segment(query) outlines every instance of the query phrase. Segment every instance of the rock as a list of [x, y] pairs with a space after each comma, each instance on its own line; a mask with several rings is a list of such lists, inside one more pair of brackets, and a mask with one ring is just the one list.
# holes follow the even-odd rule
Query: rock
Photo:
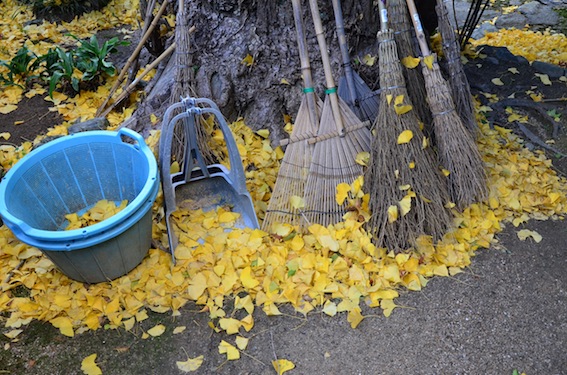
[[546, 74], [552, 79], [557, 79], [562, 76], [567, 75], [567, 71], [563, 68], [555, 65], [544, 62], [539, 61], [535, 61], [531, 64], [534, 69], [540, 73]]
[[497, 32], [498, 28], [491, 23], [489, 22], [484, 22], [472, 33], [471, 37], [474, 39], [479, 39], [485, 36], [486, 33], [493, 32]]
[[557, 25], [559, 21], [559, 16], [551, 7], [543, 5], [536, 1], [532, 1], [522, 5], [518, 7], [518, 11], [523, 14], [526, 18], [528, 24], [533, 25], [541, 25], [548, 26]]
[[104, 130], [108, 128], [110, 124], [106, 118], [98, 117], [93, 119], [81, 122], [76, 123], [72, 125], [68, 128], [68, 133], [73, 134], [86, 131], [99, 130]]
[[495, 26], [499, 29], [505, 28], [503, 29], [513, 28], [522, 29], [528, 24], [527, 17], [522, 14], [518, 12], [512, 12], [514, 13], [504, 14], [497, 18], [495, 22]]
[[508, 63], [524, 65], [528, 65], [529, 61], [525, 58], [521, 56], [517, 56], [513, 54], [505, 47], [498, 47], [483, 45], [482, 48], [482, 52], [488, 56], [493, 58], [497, 60], [497, 64]]
[[538, 0], [538, 2], [544, 5], [554, 7], [565, 6], [565, 0]]

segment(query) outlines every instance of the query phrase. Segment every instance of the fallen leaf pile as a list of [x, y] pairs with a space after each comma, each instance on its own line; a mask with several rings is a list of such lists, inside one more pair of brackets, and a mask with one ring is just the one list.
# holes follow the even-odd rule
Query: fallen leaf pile
[[94, 204], [87, 211], [80, 215], [77, 213], [66, 214], [65, 217], [68, 223], [65, 230], [69, 230], [87, 227], [103, 221], [113, 216], [122, 210], [127, 206], [128, 202], [127, 200], [123, 200], [120, 204], [104, 199]]
[[[362, 306], [380, 307], [386, 317], [397, 307], [395, 300], [404, 290], [420, 291], [431, 277], [455, 275], [469, 265], [477, 249], [489, 247], [505, 223], [518, 226], [531, 218], [543, 219], [556, 218], [565, 213], [567, 185], [555, 172], [543, 153], [530, 151], [523, 147], [522, 141], [509, 130], [499, 127], [490, 128], [479, 111], [482, 133], [477, 140], [487, 168], [490, 193], [487, 202], [473, 204], [461, 212], [455, 211], [454, 228], [437, 243], [425, 236], [417, 239], [417, 247], [397, 255], [387, 249], [375, 247], [364, 229], [368, 197], [362, 193], [362, 178], [338, 189], [337, 201], [347, 200], [354, 209], [348, 212], [343, 222], [327, 227], [315, 224], [305, 234], [286, 224], [277, 224], [268, 232], [256, 229], [234, 227], [240, 216], [225, 206], [206, 212], [198, 207], [182, 206], [173, 215], [180, 244], [175, 250], [176, 262], [173, 266], [169, 252], [152, 248], [140, 265], [126, 275], [110, 282], [86, 286], [65, 276], [38, 250], [19, 242], [6, 226], [0, 228], [0, 306], [7, 337], [16, 341], [21, 328], [34, 319], [49, 322], [67, 336], [104, 327], [131, 331], [135, 324], [148, 318], [148, 310], [178, 316], [189, 301], [196, 301], [211, 318], [211, 329], [235, 336], [220, 343], [218, 350], [229, 360], [238, 359], [248, 344], [247, 334], [253, 329], [255, 311], [261, 310], [268, 315], [279, 315], [281, 304], [289, 304], [301, 315], [317, 309], [330, 316], [342, 313], [354, 329], [364, 320]], [[246, 181], [260, 221], [264, 215], [283, 155], [281, 148], [272, 148], [266, 131], [255, 133], [241, 119], [231, 125], [246, 172]], [[91, 117], [108, 86], [103, 86], [95, 93], [84, 92], [72, 100], [61, 94], [53, 96], [54, 107], [69, 120]], [[52, 35], [37, 31], [38, 26], [10, 29], [3, 23], [1, 32], [16, 44], [33, 33], [46, 44], [62, 33], [58, 26], [43, 24], [41, 30], [51, 30]], [[80, 36], [102, 27], [98, 22], [119, 22], [113, 14], [99, 15], [61, 26]], [[31, 143], [20, 146], [0, 146], [0, 165], [7, 170], [30, 150]], [[154, 221], [152, 232], [154, 243], [167, 244], [165, 223], [156, 219], [163, 216], [161, 192], [154, 205]], [[0, 4], [0, 14], [14, 14], [20, 24], [31, 17], [26, 7], [16, 6], [14, 0], [7, 0]], [[111, 3], [121, 22], [134, 16], [129, 10], [137, 7], [119, 1]], [[11, 88], [0, 95], [0, 105], [16, 105], [23, 93]], [[180, 371], [192, 371], [201, 365], [203, 357], [176, 362]], [[83, 361], [83, 371], [93, 373], [99, 371], [93, 354]], [[293, 363], [280, 359], [273, 362], [274, 369], [280, 374], [294, 367]], [[161, 335], [167, 327], [158, 324], [146, 332], [142, 338]], [[152, 131], [147, 143], [153, 148], [159, 139], [159, 131]], [[112, 122], [117, 124], [129, 113], [113, 114]], [[391, 221], [404, 212], [404, 202], [400, 202], [400, 211], [391, 212]], [[399, 143], [407, 142], [414, 134], [400, 133]], [[212, 134], [217, 147], [224, 147], [220, 134]], [[403, 98], [394, 98], [394, 105], [402, 106]], [[64, 124], [52, 131], [65, 134]], [[533, 233], [521, 232], [523, 237], [538, 237]], [[111, 209], [112, 204], [105, 204], [104, 211]]]
[[560, 34], [547, 31], [542, 32], [538, 31], [511, 29], [502, 29], [497, 32], [488, 32], [484, 37], [472, 41], [473, 45], [478, 46], [486, 44], [486, 45], [507, 47], [512, 54], [522, 56], [531, 62], [536, 61], [540, 61], [563, 66], [567, 66], [567, 36]]

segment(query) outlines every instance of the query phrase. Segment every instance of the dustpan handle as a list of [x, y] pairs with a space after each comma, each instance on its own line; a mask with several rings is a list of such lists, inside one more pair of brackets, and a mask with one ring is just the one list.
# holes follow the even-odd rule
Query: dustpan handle
[[328, 50], [321, 19], [317, 0], [309, 0], [310, 7], [320, 51], [325, 75], [327, 91], [326, 92], [329, 98], [336, 127], [338, 132], [341, 136], [344, 135], [344, 126], [340, 110], [336, 86], [333, 78]]
[[406, 1], [415, 31], [418, 42], [421, 52], [424, 57], [431, 55], [422, 25], [420, 19], [417, 9], [413, 0], [406, 0]]
[[311, 124], [313, 129], [318, 129], [319, 125], [319, 115], [316, 103], [309, 57], [302, 16], [300, 0], [292, 0], [293, 11], [296, 30], [299, 54], [300, 58], [302, 75], [304, 84], [304, 95], [306, 95]]
[[238, 148], [233, 135], [224, 118], [221, 112], [212, 107], [204, 108], [195, 107], [188, 109], [188, 112], [196, 115], [200, 115], [203, 113], [209, 113], [215, 116], [217, 120], [224, 137], [228, 152], [230, 163], [230, 171], [227, 173], [233, 185], [239, 194], [247, 194], [246, 179], [242, 163], [241, 157], [238, 151]]
[[356, 93], [351, 63], [347, 43], [346, 36], [344, 28], [344, 20], [340, 0], [332, 0], [334, 10], [336, 27], [337, 36], [342, 56], [343, 64], [343, 70], [346, 79], [351, 102], [353, 105], [358, 98]]
[[[167, 149], [166, 135], [172, 131], [171, 127], [176, 123], [171, 122], [171, 118], [175, 112], [179, 109], [183, 110], [184, 106], [183, 103], [179, 102], [168, 107], [164, 114], [162, 121], [162, 125], [161, 134], [159, 141], [159, 151], [160, 149], [159, 155], [160, 159], [164, 156], [162, 151]], [[170, 163], [171, 153], [169, 151], [169, 159], [164, 162]], [[162, 160], [157, 160], [161, 166], [163, 164]], [[169, 166], [167, 170], [169, 171]], [[171, 146], [168, 147], [171, 148]]]

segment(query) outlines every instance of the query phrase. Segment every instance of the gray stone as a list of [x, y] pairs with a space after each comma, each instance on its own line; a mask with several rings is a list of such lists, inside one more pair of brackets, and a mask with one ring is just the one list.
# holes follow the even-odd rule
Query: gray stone
[[471, 37], [474, 39], [479, 39], [485, 36], [486, 33], [493, 32], [497, 32], [498, 28], [491, 23], [489, 22], [484, 22], [472, 33]]
[[559, 16], [551, 7], [543, 5], [536, 1], [532, 1], [522, 5], [518, 7], [518, 11], [524, 15], [527, 19], [527, 23], [531, 25], [540, 25], [549, 26], [556, 25], [559, 21]]
[[93, 119], [82, 122], [75, 123], [68, 128], [68, 133], [73, 134], [86, 131], [99, 130], [103, 130], [107, 129], [110, 124], [106, 118], [99, 117]]
[[562, 6], [563, 7], [567, 7], [567, 1], [563, 0], [538, 0], [541, 4], [554, 7], [558, 7]]
[[504, 14], [496, 19], [495, 26], [500, 29], [504, 28], [505, 29], [512, 28], [523, 29], [527, 24], [527, 17], [522, 14], [518, 12], [512, 12], [514, 13]]
[[566, 69], [563, 68], [555, 65], [544, 62], [539, 61], [535, 61], [530, 65], [536, 70], [540, 73], [546, 74], [552, 79], [557, 79], [562, 76], [566, 75]]

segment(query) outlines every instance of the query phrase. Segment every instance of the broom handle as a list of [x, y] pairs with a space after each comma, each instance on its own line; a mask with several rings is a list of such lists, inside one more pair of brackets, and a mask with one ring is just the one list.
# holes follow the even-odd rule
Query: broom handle
[[319, 116], [316, 103], [311, 70], [303, 22], [303, 19], [301, 11], [301, 5], [300, 0], [292, 0], [295, 24], [297, 34], [297, 38], [304, 88], [304, 93], [306, 96], [310, 119], [313, 129], [318, 129], [319, 125]]
[[411, 17], [414, 27], [416, 35], [423, 58], [424, 57], [431, 55], [428, 45], [419, 16], [417, 9], [415, 5], [414, 0], [406, 0]]
[[344, 20], [340, 0], [332, 0], [334, 10], [336, 26], [336, 30], [339, 44], [342, 56], [343, 64], [343, 70], [346, 79], [351, 102], [354, 104], [358, 98], [356, 93], [352, 69], [347, 43], [344, 27]]
[[140, 40], [136, 48], [133, 52], [120, 72], [118, 77], [111, 89], [108, 96], [105, 100], [99, 107], [96, 112], [96, 116], [100, 115], [105, 108], [111, 98], [118, 88], [118, 86], [122, 83], [129, 68], [132, 64], [135, 59], [138, 55], [146, 42], [158, 23], [161, 16], [165, 10], [169, 0], [164, 0], [158, 12], [149, 26], [143, 36]]
[[387, 11], [385, 3], [385, 0], [378, 0], [379, 11], [380, 17], [380, 31], [385, 33], [388, 29], [388, 20]]
[[309, 0], [310, 7], [320, 51], [323, 65], [327, 88], [326, 93], [328, 96], [330, 101], [333, 114], [338, 133], [342, 136], [345, 134], [344, 126], [340, 110], [336, 86], [333, 78], [328, 50], [323, 29], [320, 15], [317, 0]]
[[112, 104], [102, 113], [102, 117], [106, 116], [108, 113], [126, 97], [131, 93], [131, 92], [143, 78], [171, 53], [176, 47], [175, 41], [171, 46], [164, 51], [153, 63], [146, 67], [146, 68], [131, 84], [124, 89], [124, 90]]

